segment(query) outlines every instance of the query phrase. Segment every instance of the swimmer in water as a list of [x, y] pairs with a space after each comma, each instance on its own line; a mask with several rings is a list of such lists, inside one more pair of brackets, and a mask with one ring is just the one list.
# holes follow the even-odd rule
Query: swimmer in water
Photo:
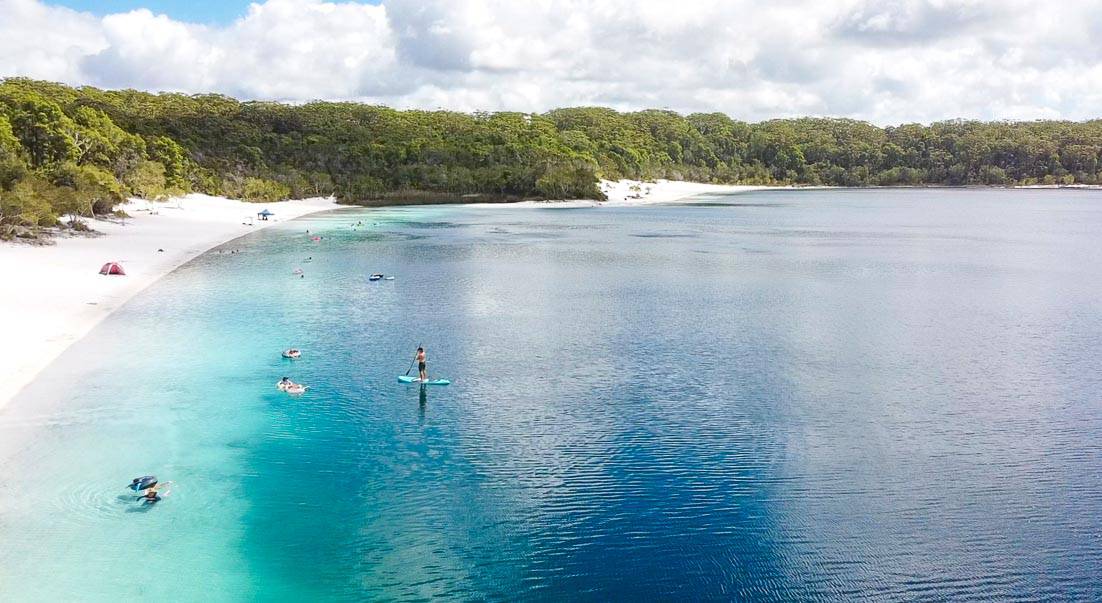
[[145, 491], [142, 496], [138, 497], [137, 500], [149, 504], [153, 504], [162, 500], [162, 497], [159, 495], [158, 490], [162, 484], [156, 484]]

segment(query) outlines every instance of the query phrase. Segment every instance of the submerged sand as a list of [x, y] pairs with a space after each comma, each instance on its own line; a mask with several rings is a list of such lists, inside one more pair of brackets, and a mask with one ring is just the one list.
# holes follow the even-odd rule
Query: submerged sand
[[[261, 228], [307, 214], [339, 207], [331, 197], [262, 204], [247, 203], [224, 198], [195, 194], [161, 203], [134, 200], [120, 208], [132, 217], [118, 221], [90, 220], [89, 225], [103, 236], [64, 236], [48, 247], [0, 242], [0, 273], [4, 282], [0, 296], [0, 333], [4, 341], [0, 357], [0, 407], [4, 406], [51, 362], [127, 300], [169, 272], [211, 248]], [[97, 273], [105, 262], [119, 262], [126, 271], [126, 276], [103, 276]], [[275, 213], [269, 221], [256, 220], [256, 213], [266, 208]]]

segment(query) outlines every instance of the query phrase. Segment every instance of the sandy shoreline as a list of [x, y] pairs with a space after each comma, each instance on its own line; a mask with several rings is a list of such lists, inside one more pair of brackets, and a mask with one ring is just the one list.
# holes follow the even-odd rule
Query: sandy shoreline
[[505, 206], [522, 207], [594, 207], [598, 206], [613, 207], [627, 207], [680, 201], [697, 195], [714, 194], [731, 194], [767, 190], [796, 188], [789, 186], [740, 185], [724, 185], [664, 180], [653, 181], [623, 180], [616, 181], [602, 180], [599, 185], [600, 189], [607, 196], [605, 201], [589, 200], [566, 200], [524, 201], [506, 204], [496, 203], [474, 203], [468, 205], [480, 207], [501, 207]]
[[679, 181], [659, 180], [651, 182], [628, 180], [601, 181], [600, 186], [608, 199], [601, 205], [612, 206], [637, 205], [674, 202], [698, 195], [711, 194], [731, 194], [774, 189], [793, 188], [786, 186], [742, 185], [721, 185]]
[[[263, 204], [255, 204], [202, 195], [191, 195], [156, 205], [134, 200], [121, 208], [133, 216], [122, 222], [94, 221], [89, 224], [105, 236], [57, 238], [55, 245], [42, 247], [0, 242], [0, 269], [3, 275], [5, 292], [0, 298], [0, 330], [4, 340], [4, 351], [0, 356], [0, 409], [73, 343], [79, 340], [119, 306], [166, 274], [209, 249], [269, 225], [311, 213], [339, 208], [333, 199], [321, 198]], [[125, 268], [126, 276], [99, 276], [100, 265], [115, 260]], [[271, 222], [255, 220], [256, 213], [266, 207], [275, 213]], [[242, 224], [251, 216], [254, 226]]]
[[[587, 200], [583, 198], [576, 200], [521, 201], [516, 203], [467, 203], [467, 207], [632, 207], [680, 201], [698, 195], [728, 195], [736, 193], [748, 193], [756, 191], [768, 191], [796, 189], [796, 186], [781, 185], [775, 186], [768, 186], [753, 184], [706, 184], [699, 182], [688, 182], [669, 180], [644, 181], [638, 180], [602, 180], [600, 185], [606, 201]], [[818, 185], [809, 188], [818, 190]], [[809, 189], [807, 185], [800, 189]]]

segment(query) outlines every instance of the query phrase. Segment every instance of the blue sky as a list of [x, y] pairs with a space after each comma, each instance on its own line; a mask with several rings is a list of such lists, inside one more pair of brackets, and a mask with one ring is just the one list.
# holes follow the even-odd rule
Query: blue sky
[[[140, 8], [146, 8], [157, 14], [165, 14], [176, 20], [204, 24], [226, 24], [246, 14], [249, 5], [256, 0], [50, 0], [47, 4], [63, 6], [94, 14], [98, 16], [128, 11]], [[380, 0], [353, 0], [361, 3], [378, 4]]]

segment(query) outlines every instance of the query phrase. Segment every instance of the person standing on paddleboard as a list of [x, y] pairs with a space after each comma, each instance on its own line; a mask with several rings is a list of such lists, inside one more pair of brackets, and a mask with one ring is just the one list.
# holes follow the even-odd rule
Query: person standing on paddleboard
[[426, 355], [423, 347], [417, 347], [416, 360], [418, 364], [419, 373], [419, 377], [422, 382], [427, 381], [426, 359]]

